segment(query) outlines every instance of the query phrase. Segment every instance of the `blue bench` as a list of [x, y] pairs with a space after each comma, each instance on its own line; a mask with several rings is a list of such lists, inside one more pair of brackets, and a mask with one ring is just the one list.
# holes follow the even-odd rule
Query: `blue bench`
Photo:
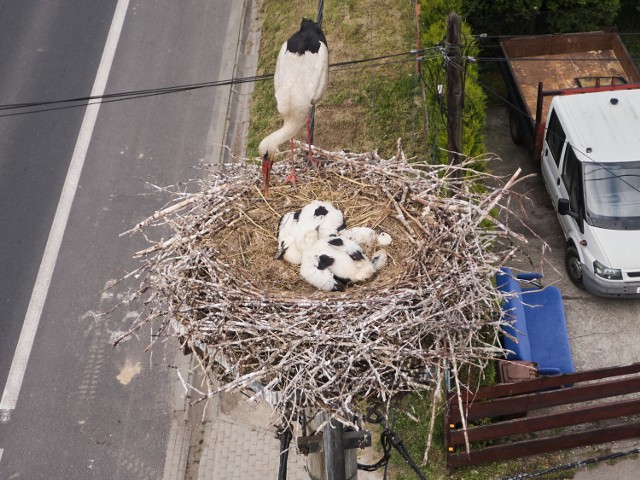
[[507, 360], [520, 360], [538, 363], [538, 372], [542, 375], [551, 375], [565, 373], [571, 373], [575, 371], [570, 348], [561, 293], [556, 286], [541, 287], [534, 281], [543, 277], [538, 273], [523, 273], [516, 275], [508, 268], [503, 268], [496, 276], [496, 287], [506, 295], [502, 309], [504, 318], [511, 324], [503, 328], [508, 335], [503, 335], [503, 346], [512, 352], [507, 355]]

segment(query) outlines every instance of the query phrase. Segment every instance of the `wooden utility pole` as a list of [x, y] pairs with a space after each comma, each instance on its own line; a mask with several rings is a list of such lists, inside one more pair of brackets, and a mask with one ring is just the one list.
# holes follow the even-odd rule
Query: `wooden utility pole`
[[311, 436], [298, 437], [298, 446], [301, 452], [307, 455], [307, 467], [310, 478], [321, 480], [357, 480], [357, 449], [366, 447], [371, 445], [371, 433], [365, 430], [355, 431], [346, 431], [344, 425], [336, 419], [331, 419], [327, 412], [319, 412], [309, 423], [308, 427], [312, 432], [324, 425], [321, 430]]
[[462, 141], [462, 107], [463, 93], [462, 76], [463, 72], [460, 43], [461, 41], [461, 18], [454, 12], [450, 12], [446, 21], [446, 44], [447, 66], [447, 113], [448, 157], [450, 165], [458, 165], [461, 163]]

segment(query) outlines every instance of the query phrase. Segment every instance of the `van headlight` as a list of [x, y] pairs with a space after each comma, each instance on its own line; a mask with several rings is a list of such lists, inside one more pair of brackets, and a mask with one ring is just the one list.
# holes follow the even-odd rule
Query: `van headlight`
[[595, 274], [603, 278], [610, 280], [622, 280], [622, 273], [620, 269], [615, 269], [606, 267], [596, 260], [593, 265]]

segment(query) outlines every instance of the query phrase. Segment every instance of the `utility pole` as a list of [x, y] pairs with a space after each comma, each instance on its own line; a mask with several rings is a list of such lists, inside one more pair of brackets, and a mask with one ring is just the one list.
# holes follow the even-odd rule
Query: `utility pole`
[[447, 124], [448, 146], [449, 153], [448, 158], [450, 165], [458, 165], [461, 163], [462, 141], [462, 101], [463, 97], [462, 84], [462, 76], [463, 72], [460, 43], [461, 39], [461, 20], [457, 13], [451, 11], [447, 17], [446, 22], [446, 44], [447, 66]]
[[338, 420], [330, 417], [328, 413], [323, 411], [315, 415], [308, 425], [311, 432], [318, 432], [311, 435], [306, 435], [298, 438], [298, 448], [307, 458], [307, 467], [310, 478], [321, 480], [357, 480], [357, 449], [371, 446], [371, 434], [368, 430], [351, 431]]

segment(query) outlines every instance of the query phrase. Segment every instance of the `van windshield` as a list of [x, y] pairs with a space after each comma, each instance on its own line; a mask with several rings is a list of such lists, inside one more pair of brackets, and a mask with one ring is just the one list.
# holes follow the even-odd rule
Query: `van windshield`
[[607, 163], [606, 164], [584, 163], [584, 169], [586, 209], [586, 219], [589, 224], [601, 228], [620, 230], [635, 230], [640, 229], [640, 161], [635, 162]]

